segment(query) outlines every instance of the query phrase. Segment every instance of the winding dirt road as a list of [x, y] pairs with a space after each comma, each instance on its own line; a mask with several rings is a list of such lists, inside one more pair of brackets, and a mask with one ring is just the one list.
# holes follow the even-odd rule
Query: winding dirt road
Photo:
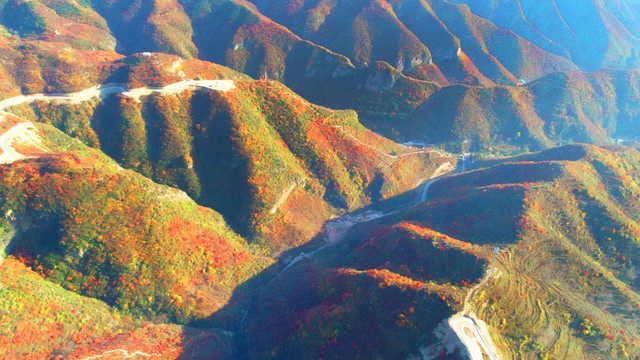
[[28, 128], [28, 123], [19, 123], [0, 136], [0, 146], [2, 153], [0, 156], [0, 164], [8, 164], [26, 157], [15, 150], [11, 145], [16, 138], [24, 131]]
[[[492, 275], [494, 267], [495, 256], [500, 252], [496, 247], [496, 251], [489, 267], [482, 281], [469, 290], [465, 298], [463, 310], [447, 320], [448, 325], [460, 342], [464, 345], [471, 360], [483, 360], [488, 357], [491, 360], [497, 360], [502, 359], [492, 341], [486, 324], [469, 311], [469, 303], [478, 289], [486, 284]], [[425, 183], [421, 195], [417, 200], [416, 205], [426, 202], [429, 188], [444, 175], [448, 173], [460, 173], [466, 171], [471, 158], [469, 153], [460, 154], [461, 160], [458, 164], [458, 168], [451, 172], [447, 171], [429, 180]], [[425, 359], [430, 359], [433, 357], [427, 353], [423, 353]], [[452, 341], [458, 343], [453, 338], [446, 341]]]
[[496, 248], [492, 261], [482, 281], [473, 287], [467, 294], [465, 298], [463, 310], [450, 318], [448, 322], [451, 328], [465, 346], [469, 355], [472, 360], [485, 360], [484, 353], [488, 356], [490, 360], [498, 360], [502, 358], [498, 353], [495, 346], [492, 341], [486, 324], [469, 311], [469, 305], [470, 301], [479, 288], [485, 285], [493, 274], [495, 259], [500, 250]]
[[482, 354], [486, 354], [491, 360], [498, 360], [502, 358], [497, 353], [486, 328], [486, 326], [474, 317], [465, 315], [460, 317], [452, 318], [448, 321], [450, 326], [465, 346], [469, 355], [472, 360], [484, 360], [486, 357]]
[[[27, 156], [20, 153], [12, 146], [13, 143], [19, 140], [26, 144], [30, 144], [39, 148], [39, 136], [34, 132], [35, 126], [29, 122], [19, 122], [0, 136], [0, 149], [2, 150], [2, 154], [0, 154], [0, 164], [9, 164], [19, 160], [27, 158]], [[11, 115], [0, 111], [0, 122], [7, 121], [6, 117]]]

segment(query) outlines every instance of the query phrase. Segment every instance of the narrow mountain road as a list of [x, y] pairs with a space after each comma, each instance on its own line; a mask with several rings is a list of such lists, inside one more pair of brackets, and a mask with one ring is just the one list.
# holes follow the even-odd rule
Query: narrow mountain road
[[29, 103], [39, 100], [61, 103], [72, 104], [78, 104], [96, 97], [103, 98], [110, 95], [119, 94], [139, 100], [140, 97], [155, 94], [165, 95], [176, 94], [189, 89], [206, 89], [225, 92], [236, 88], [235, 84], [233, 80], [184, 80], [179, 82], [156, 88], [152, 87], [146, 87], [128, 90], [123, 84], [108, 84], [96, 86], [75, 93], [63, 94], [54, 93], [48, 94], [41, 94], [21, 95], [0, 101], [0, 111], [3, 111], [13, 106]]
[[465, 298], [463, 310], [450, 318], [448, 322], [451, 328], [465, 346], [469, 355], [472, 360], [485, 360], [484, 353], [488, 356], [490, 360], [497, 360], [501, 359], [492, 341], [486, 325], [482, 320], [476, 318], [474, 314], [469, 311], [469, 303], [479, 288], [485, 285], [493, 274], [495, 258], [499, 251], [496, 247], [493, 259], [482, 281], [473, 287], [467, 294]]
[[[332, 127], [337, 129], [341, 131], [341, 133], [349, 137], [356, 142], [361, 145], [369, 148], [379, 153], [383, 158], [377, 164], [377, 166], [384, 169], [390, 167], [397, 159], [408, 156], [429, 153], [437, 153], [441, 157], [445, 157], [450, 156], [439, 149], [431, 148], [422, 148], [417, 150], [404, 153], [396, 155], [388, 153], [381, 149], [368, 143], [364, 142], [356, 136], [349, 130], [345, 130], [344, 126], [340, 125], [332, 125]], [[406, 149], [408, 147], [403, 145]]]
[[29, 125], [25, 123], [21, 123], [16, 125], [10, 129], [0, 136], [0, 148], [2, 149], [2, 153], [0, 156], [0, 164], [8, 164], [26, 157], [15, 150], [11, 145], [17, 136], [19, 136]]
[[426, 182], [423, 187], [423, 190], [420, 197], [418, 202], [416, 203], [419, 204], [425, 202], [427, 197], [429, 188], [440, 178], [435, 178]]
[[[445, 162], [438, 167], [431, 176], [424, 184], [420, 195], [415, 203], [406, 204], [396, 210], [387, 213], [371, 210], [355, 215], [346, 214], [340, 217], [328, 221], [322, 229], [326, 239], [326, 243], [320, 248], [316, 249], [313, 253], [317, 252], [323, 249], [327, 246], [337, 243], [342, 239], [351, 228], [357, 224], [368, 222], [386, 216], [394, 214], [409, 206], [417, 205], [426, 202], [429, 188], [437, 181], [447, 174], [451, 173], [455, 170], [454, 166], [449, 162]], [[305, 256], [311, 255], [307, 253]]]
[[[9, 164], [19, 160], [27, 158], [27, 156], [23, 155], [13, 148], [12, 144], [19, 139], [20, 139], [27, 143], [37, 146], [38, 141], [38, 137], [33, 130], [34, 126], [31, 122], [20, 122], [5, 132], [0, 137], [0, 149], [2, 150], [2, 154], [0, 154], [0, 164]], [[6, 118], [9, 114], [0, 111], [0, 121], [6, 121]]]
[[446, 162], [441, 164], [427, 181], [423, 183], [423, 187], [419, 197], [417, 197], [415, 205], [417, 205], [426, 202], [428, 194], [429, 189], [435, 182], [439, 180], [445, 175], [457, 172], [457, 170], [450, 162]]
[[160, 357], [163, 355], [156, 353], [150, 354], [139, 351], [135, 351], [131, 353], [129, 351], [122, 349], [116, 349], [107, 351], [99, 355], [91, 356], [81, 360], [89, 360], [105, 358], [105, 357], [110, 358], [114, 358], [111, 356], [116, 356], [116, 358], [123, 359], [131, 359], [139, 356], [148, 358], [155, 357]]
[[471, 359], [474, 360], [482, 360], [486, 358], [482, 352], [486, 353], [491, 360], [497, 360], [502, 358], [496, 353], [494, 346], [491, 341], [486, 338], [485, 331], [478, 324], [476, 319], [466, 316], [464, 316], [449, 320], [449, 325], [464, 344]]

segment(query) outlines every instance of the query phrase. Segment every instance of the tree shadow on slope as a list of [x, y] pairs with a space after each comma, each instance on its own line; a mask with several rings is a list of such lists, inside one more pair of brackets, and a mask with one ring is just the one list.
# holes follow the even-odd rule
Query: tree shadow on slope
[[241, 230], [249, 228], [247, 224], [252, 191], [247, 180], [249, 177], [246, 165], [238, 153], [232, 139], [232, 123], [227, 109], [223, 106], [218, 106], [216, 99], [219, 95], [209, 92], [194, 92], [190, 106], [191, 123], [173, 119], [166, 120], [162, 105], [153, 98], [139, 106], [133, 100], [119, 95], [109, 97], [97, 106], [90, 123], [98, 135], [101, 149], [125, 168], [132, 169], [159, 183], [179, 188], [185, 191], [201, 205], [209, 207], [222, 214], [233, 229], [245, 237], [250, 237], [248, 233]]
[[193, 167], [199, 179], [202, 190], [200, 196], [197, 200], [199, 204], [210, 207], [223, 215], [225, 219], [235, 231], [244, 236], [251, 235], [241, 229], [248, 229], [246, 216], [253, 191], [248, 183], [249, 173], [245, 162], [237, 151], [232, 139], [233, 135], [231, 116], [228, 109], [219, 105], [215, 99], [220, 95], [209, 92], [195, 92], [192, 98], [191, 109], [191, 116], [193, 120], [193, 145], [192, 156], [194, 160]]
[[436, 325], [455, 311], [449, 304], [452, 295], [431, 290], [410, 279], [385, 270], [368, 273], [329, 265], [323, 259], [307, 258], [297, 262], [290, 267], [278, 263], [237, 288], [229, 304], [206, 321], [189, 324], [195, 326], [219, 326], [225, 323], [235, 332], [234, 343], [234, 359], [264, 358], [309, 359], [325, 356], [329, 358], [356, 358], [376, 354], [389, 359], [400, 359], [417, 352], [422, 344], [436, 341], [428, 336]]
[[18, 225], [14, 230], [13, 235], [9, 241], [5, 249], [5, 253], [21, 258], [28, 258], [45, 257], [49, 254], [63, 254], [63, 250], [59, 243], [61, 227], [59, 219], [51, 214], [42, 214], [32, 218], [30, 224], [23, 226]]

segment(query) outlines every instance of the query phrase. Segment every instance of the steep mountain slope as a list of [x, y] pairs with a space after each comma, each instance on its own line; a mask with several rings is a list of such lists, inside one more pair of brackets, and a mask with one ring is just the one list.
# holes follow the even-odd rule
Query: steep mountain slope
[[[275, 250], [299, 245], [316, 235], [323, 222], [339, 209], [351, 210], [414, 188], [433, 174], [439, 166], [455, 161], [446, 153], [429, 149], [414, 149], [400, 146], [365, 129], [352, 111], [335, 111], [310, 104], [279, 83], [236, 79], [231, 91], [187, 91], [177, 94], [145, 96], [139, 99], [118, 95], [106, 97], [103, 102], [93, 101], [70, 105], [37, 101], [33, 103], [34, 119], [52, 124], [92, 146], [99, 147], [125, 167], [133, 169], [161, 183], [181, 188], [200, 203], [221, 212], [237, 231]], [[16, 110], [26, 115], [31, 109]], [[303, 208], [305, 216], [299, 217]]]
[[255, 255], [249, 251], [246, 241], [231, 231], [218, 213], [198, 206], [183, 192], [156, 184], [132, 171], [122, 169], [116, 163], [97, 151], [88, 149], [48, 126], [39, 124], [43, 140], [37, 147], [22, 145], [18, 151], [35, 157], [1, 166], [0, 206], [7, 219], [3, 221], [3, 228], [10, 236], [7, 251], [39, 271], [43, 277], [81, 294], [103, 300], [133, 314], [149, 316], [165, 316], [174, 321], [183, 322], [208, 317], [227, 303], [234, 288], [269, 265], [273, 260]]
[[[42, 0], [38, 1], [5, 0], [0, 4], [3, 8], [1, 22], [7, 36], [14, 34], [23, 39], [36, 39], [66, 43], [77, 49], [117, 50], [125, 54], [148, 51], [174, 54], [187, 58], [196, 57], [226, 65], [255, 77], [265, 76], [280, 80], [300, 91], [294, 84], [295, 78], [306, 77], [328, 80], [334, 75], [355, 70], [351, 63], [367, 68], [378, 61], [388, 62], [407, 75], [445, 85], [451, 82], [473, 84], [513, 84], [522, 78], [529, 81], [555, 71], [576, 69], [569, 60], [544, 50], [520, 36], [518, 29], [529, 35], [526, 29], [515, 28], [516, 32], [499, 28], [489, 20], [479, 17], [466, 7], [442, 0], [423, 1], [413, 0], [337, 2], [317, 1], [297, 2], [289, 1], [279, 2], [235, 0], [101, 1], [79, 4], [74, 2]], [[629, 43], [631, 32], [625, 28], [624, 36], [616, 50]], [[500, 17], [478, 5], [478, 10], [496, 18]], [[621, 25], [608, 31], [620, 30]]]
[[[491, 261], [494, 246], [501, 247], [486, 283], [475, 290], [465, 307], [487, 322], [499, 352], [506, 359], [570, 358], [603, 359], [637, 356], [638, 324], [640, 297], [634, 270], [638, 265], [640, 152], [625, 147], [605, 148], [575, 144], [538, 153], [477, 164], [478, 170], [444, 178], [431, 185], [427, 202], [355, 227], [345, 241], [299, 261], [264, 288], [255, 302], [241, 345], [247, 358], [257, 357], [276, 358], [295, 353], [308, 354], [308, 358], [367, 358], [373, 356], [404, 359], [421, 351], [432, 356], [456, 356], [454, 343], [441, 343], [449, 324], [435, 325], [463, 307], [464, 295], [483, 273], [482, 268]], [[259, 339], [251, 335], [266, 329], [278, 329]]]
[[[181, 59], [177, 57], [159, 53], [133, 55], [125, 58], [113, 52], [75, 49], [60, 43], [12, 38], [6, 39], [0, 37], [0, 57], [3, 61], [0, 67], [0, 97], [9, 97], [24, 94], [47, 93], [65, 93], [83, 90], [101, 84], [117, 84], [130, 88], [142, 87], [147, 85], [160, 86], [177, 82], [187, 78], [225, 79], [246, 78], [239, 73], [218, 65], [193, 59]], [[378, 63], [367, 69], [354, 69], [345, 58], [347, 67], [327, 66], [313, 62], [285, 73], [287, 81], [294, 90], [299, 90], [304, 97], [316, 103], [328, 104], [335, 108], [349, 108], [357, 110], [365, 119], [376, 120], [373, 124], [385, 124], [380, 131], [403, 125], [415, 108], [440, 87], [436, 83], [408, 78], [388, 64]], [[334, 91], [325, 91], [328, 87]]]
[[[415, 108], [442, 86], [458, 84], [491, 86], [495, 84], [511, 85], [536, 79], [555, 71], [576, 70], [566, 52], [540, 47], [520, 36], [518, 28], [513, 31], [498, 27], [491, 21], [477, 15], [466, 6], [443, 0], [377, 1], [328, 1], [284, 2], [232, 0], [112, 1], [78, 5], [62, 1], [4, 2], [5, 14], [30, 15], [41, 30], [22, 29], [11, 22], [14, 16], [5, 15], [4, 34], [0, 40], [7, 61], [1, 79], [9, 92], [21, 85], [25, 92], [37, 92], [46, 87], [59, 88], [60, 82], [66, 81], [75, 88], [86, 81], [72, 66], [100, 62], [113, 69], [107, 62], [119, 58], [115, 53], [91, 51], [97, 49], [112, 50], [117, 39], [119, 51], [125, 54], [150, 51], [176, 54], [186, 58], [197, 57], [225, 65], [256, 78], [269, 78], [281, 81], [310, 101], [334, 108], [358, 110], [368, 127], [398, 140], [405, 130], [408, 118]], [[111, 77], [105, 75], [112, 70], [106, 69], [92, 76], [113, 83], [129, 71], [123, 68]], [[103, 45], [82, 41], [83, 37], [113, 39]], [[86, 36], [85, 28], [111, 34], [103, 36]], [[28, 70], [16, 80], [12, 74], [20, 74], [9, 63]], [[618, 15], [625, 27], [633, 28], [633, 21]], [[78, 23], [79, 31], [59, 30]], [[606, 5], [611, 13], [616, 13], [611, 6]], [[615, 66], [610, 63], [603, 62], [603, 66]], [[612, 34], [616, 28], [606, 29]]]
[[[264, 77], [280, 80], [296, 76], [314, 77], [318, 71], [325, 77], [352, 70], [351, 62], [343, 56], [332, 52], [325, 48], [303, 40], [284, 27], [264, 16], [250, 3], [242, 0], [209, 1], [197, 0], [183, 1], [185, 10], [192, 18], [197, 33], [194, 40], [200, 50], [200, 58], [223, 64], [257, 78]], [[209, 36], [214, 32], [218, 36]]]
[[[324, 47], [302, 39], [281, 25], [264, 16], [249, 2], [237, 0], [199, 1], [183, 1], [182, 5], [176, 4], [176, 11], [183, 12], [189, 16], [184, 25], [193, 27], [193, 44], [198, 48], [198, 56], [202, 59], [225, 65], [256, 78], [268, 78], [282, 81], [309, 100], [331, 107], [355, 109], [377, 117], [398, 113], [406, 115], [420, 102], [440, 87], [433, 82], [407, 78], [388, 65], [373, 62], [369, 68], [356, 69], [348, 58]], [[166, 46], [158, 42], [151, 44], [133, 44], [125, 49], [125, 53], [148, 51], [166, 51]], [[116, 8], [127, 6], [127, 11], [139, 13], [154, 8], [151, 4], [146, 8], [124, 2]], [[118, 22], [122, 20], [118, 12], [102, 12], [106, 18]], [[146, 23], [131, 19], [131, 26], [144, 27]], [[171, 22], [171, 17], [164, 18], [164, 12], [159, 12], [159, 21]], [[192, 56], [183, 52], [169, 51], [186, 56]], [[144, 41], [153, 41], [157, 37], [151, 36]], [[185, 41], [189, 42], [191, 37], [181, 37]], [[335, 90], [327, 93], [327, 87]], [[145, 17], [143, 13], [135, 17]], [[146, 27], [138, 31], [148, 31]], [[388, 103], [380, 100], [389, 99]]]
[[595, 144], [609, 144], [613, 139], [637, 140], [640, 136], [639, 130], [640, 110], [639, 74], [637, 70], [617, 71], [610, 70], [590, 73], [573, 72], [552, 74], [521, 87], [498, 86], [485, 88], [458, 86], [447, 87], [435, 94], [416, 110], [407, 135], [425, 139], [430, 143], [447, 143], [454, 149], [484, 150], [494, 147], [506, 152], [517, 151], [526, 148], [533, 150], [570, 142], [583, 142]]
[[[447, 1], [324, 1], [285, 1], [285, 5], [269, 1], [253, 0], [258, 8], [266, 15], [289, 28], [302, 37], [349, 57], [356, 65], [365, 65], [377, 61], [386, 61], [412, 76], [436, 81], [444, 74], [449, 81], [473, 84], [489, 84], [493, 81], [504, 84], [515, 84], [519, 78], [534, 79], [553, 71], [568, 70], [574, 68], [570, 62], [558, 56], [548, 53], [510, 31], [497, 28], [493, 23], [470, 12], [468, 8], [455, 5]], [[529, 60], [534, 55], [537, 61], [533, 62]]]
[[640, 3], [635, 0], [616, 0], [612, 1], [590, 0], [578, 3], [561, 0], [533, 1], [528, 0], [506, 1], [482, 1], [452, 0], [452, 2], [467, 4], [472, 11], [495, 22], [498, 26], [512, 30], [543, 49], [571, 60], [585, 70], [598, 70], [602, 68], [625, 68], [638, 67], [640, 60], [638, 51], [640, 23]]

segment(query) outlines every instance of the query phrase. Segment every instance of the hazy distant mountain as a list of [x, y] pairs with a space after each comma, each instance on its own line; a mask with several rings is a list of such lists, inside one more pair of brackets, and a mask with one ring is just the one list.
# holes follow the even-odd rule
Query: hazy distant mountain
[[561, 0], [532, 1], [528, 0], [506, 1], [480, 1], [452, 0], [452, 2], [466, 4], [474, 12], [481, 16], [492, 20], [496, 25], [513, 31], [545, 50], [569, 59], [583, 70], [589, 71], [604, 68], [627, 68], [638, 67], [640, 60], [638, 51], [640, 24], [640, 3], [636, 0], [591, 0], [576, 2]]

